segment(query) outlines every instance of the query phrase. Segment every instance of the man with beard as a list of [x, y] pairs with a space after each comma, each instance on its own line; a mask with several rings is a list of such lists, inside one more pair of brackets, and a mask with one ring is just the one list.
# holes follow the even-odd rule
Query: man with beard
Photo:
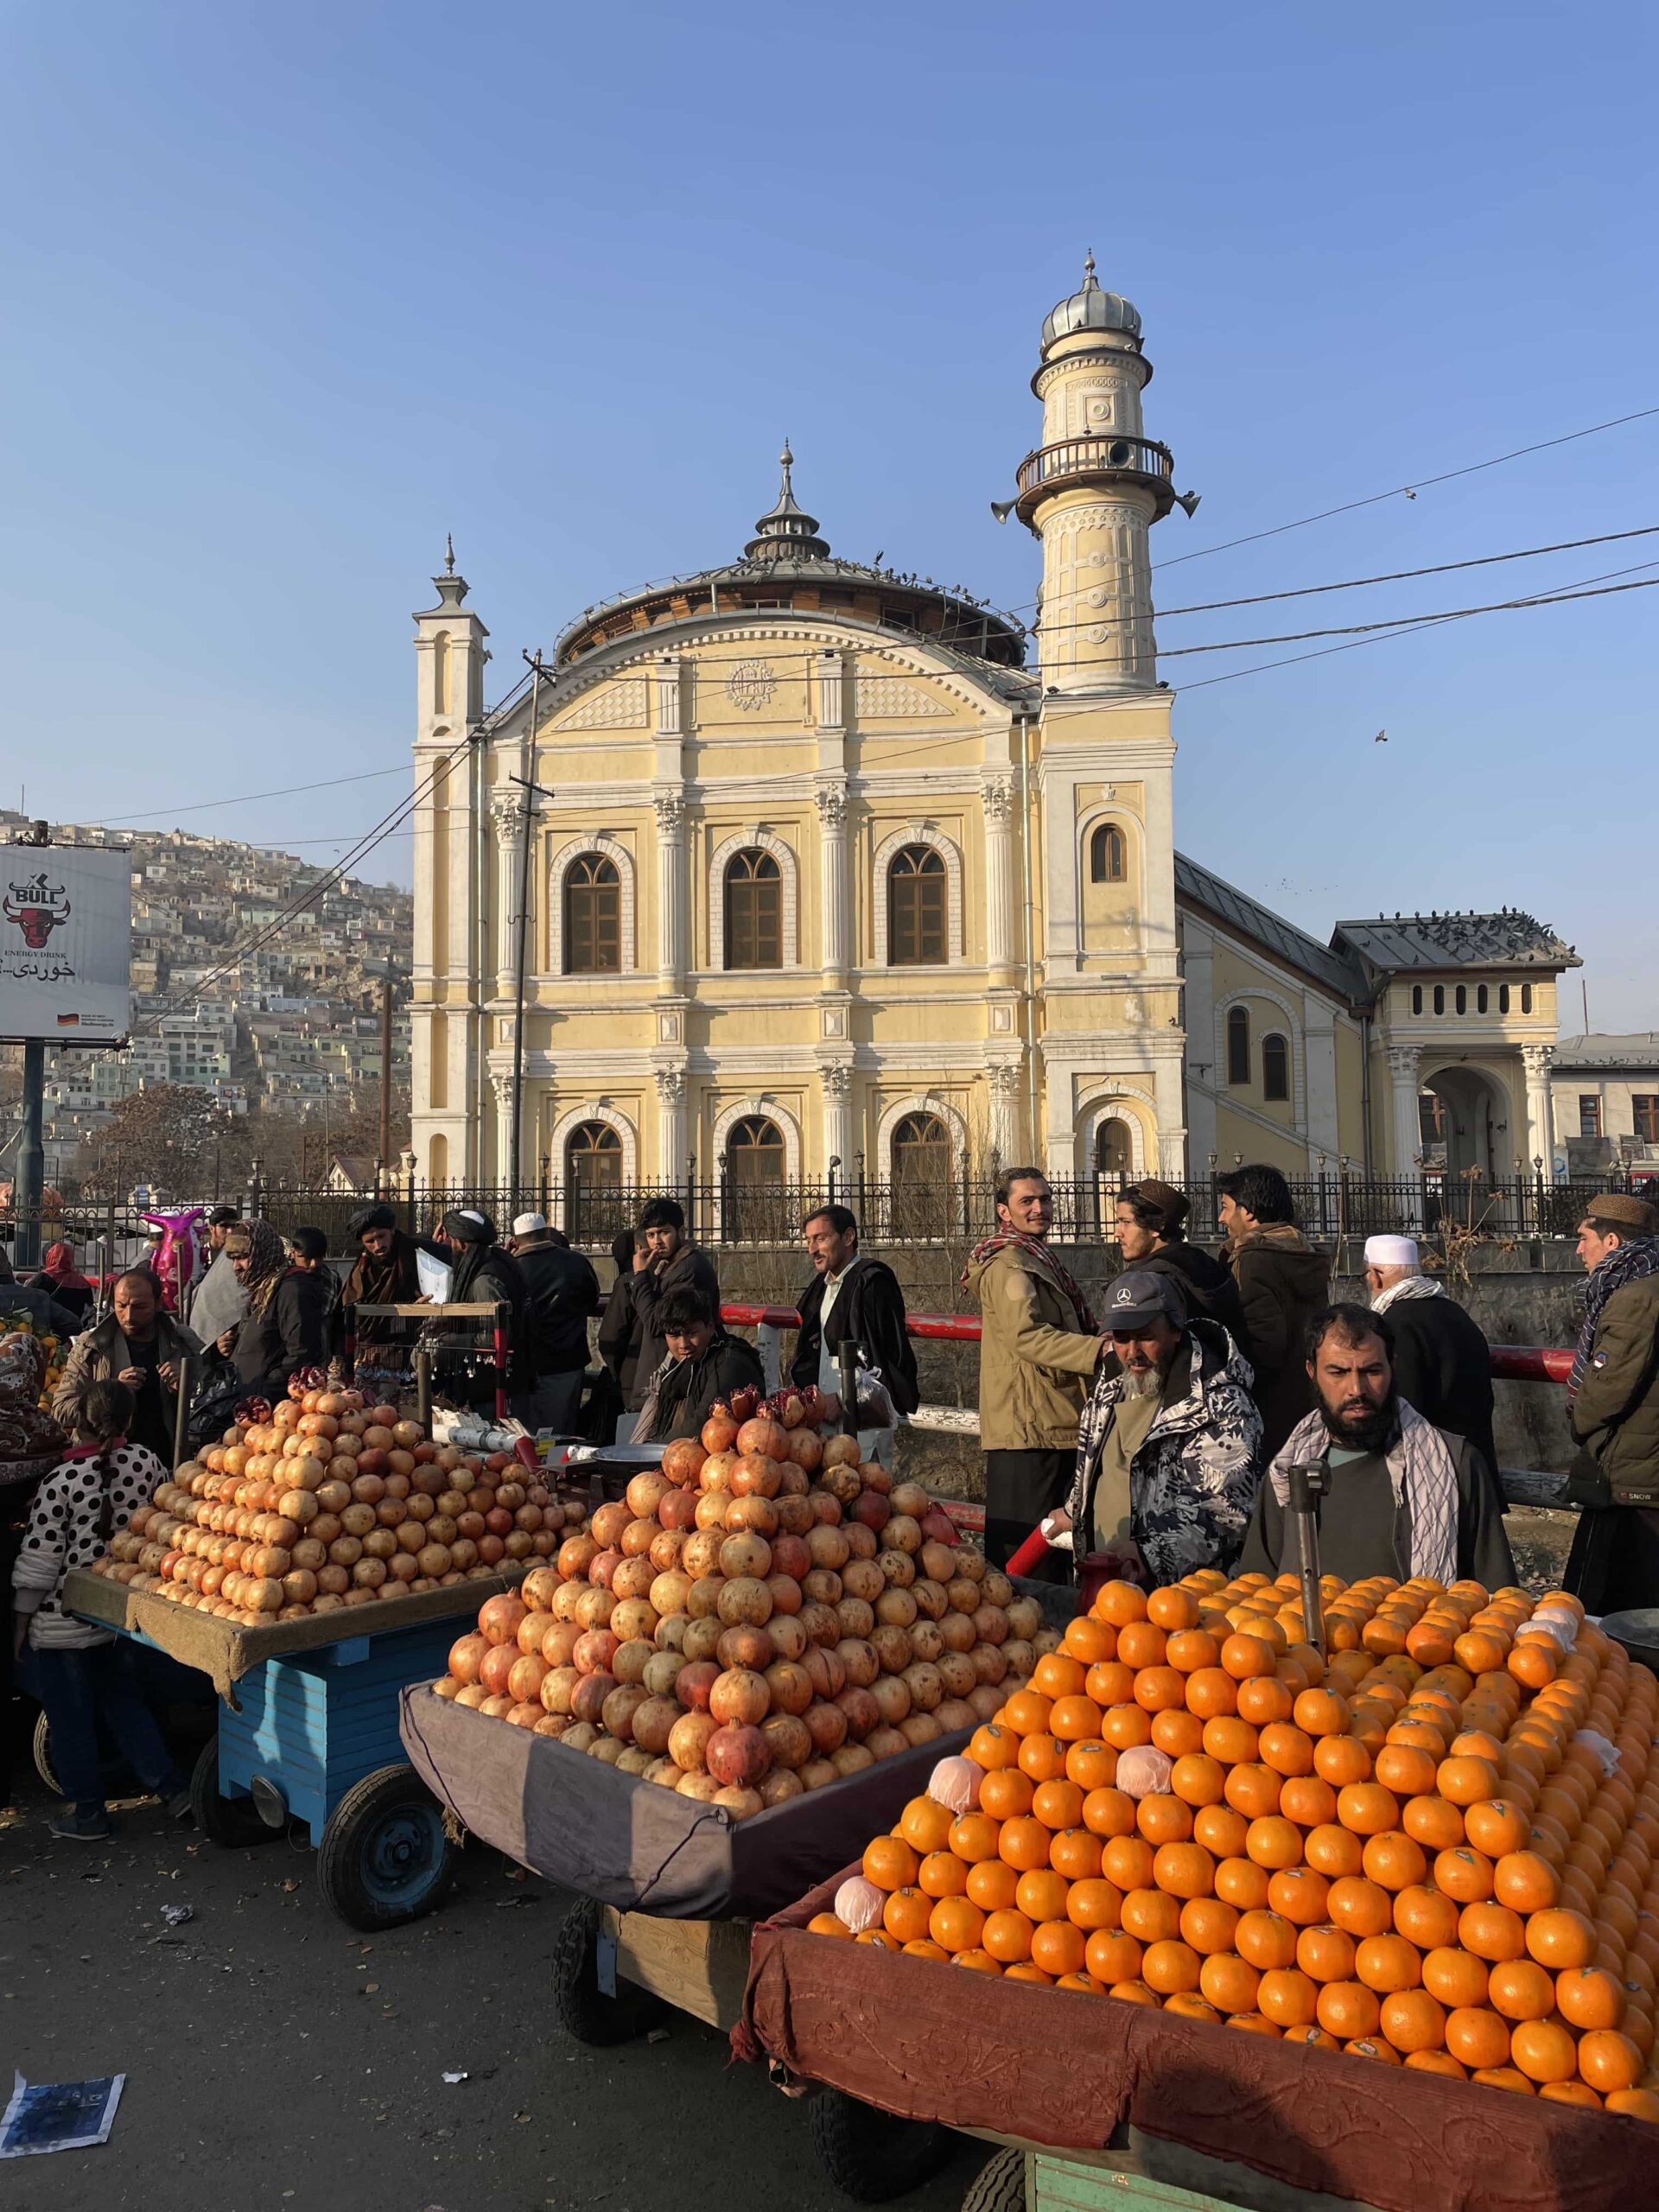
[[598, 1313], [600, 1298], [597, 1274], [587, 1258], [558, 1243], [542, 1213], [520, 1213], [513, 1221], [512, 1249], [524, 1281], [528, 1300], [529, 1359], [535, 1380], [520, 1417], [528, 1427], [547, 1427], [562, 1435], [574, 1434], [588, 1357], [588, 1319]]
[[[524, 1275], [516, 1259], [498, 1243], [493, 1222], [478, 1209], [452, 1209], [441, 1219], [435, 1241], [449, 1253], [452, 1273], [448, 1303], [503, 1305], [509, 1309], [506, 1327], [509, 1351], [506, 1390], [516, 1398], [533, 1389], [535, 1378], [529, 1356], [529, 1294]], [[497, 1371], [484, 1351], [476, 1353], [448, 1351], [439, 1361], [439, 1380], [447, 1394], [488, 1414], [493, 1413]]]
[[1605, 1193], [1592, 1198], [1578, 1231], [1578, 1252], [1587, 1274], [1585, 1311], [1568, 1385], [1569, 1419], [1579, 1452], [1571, 1472], [1568, 1497], [1582, 1505], [1563, 1582], [1595, 1614], [1651, 1606], [1659, 1601], [1659, 1246], [1654, 1208], [1631, 1194]]
[[353, 1214], [347, 1229], [358, 1240], [359, 1255], [346, 1278], [342, 1296], [346, 1327], [354, 1338], [356, 1362], [361, 1366], [407, 1365], [415, 1325], [393, 1317], [359, 1316], [357, 1308], [417, 1303], [422, 1295], [417, 1270], [417, 1248], [414, 1239], [398, 1228], [395, 1211], [389, 1204], [375, 1204]]
[[1490, 1344], [1478, 1325], [1436, 1278], [1423, 1274], [1419, 1245], [1413, 1239], [1394, 1234], [1369, 1236], [1364, 1246], [1364, 1276], [1372, 1312], [1389, 1314], [1396, 1390], [1430, 1421], [1469, 1440], [1479, 1453], [1495, 1484], [1498, 1480]]
[[1515, 1583], [1515, 1567], [1497, 1501], [1479, 1454], [1465, 1439], [1433, 1427], [1397, 1394], [1392, 1364], [1392, 1332], [1387, 1318], [1353, 1304], [1336, 1304], [1316, 1315], [1308, 1330], [1306, 1370], [1317, 1408], [1295, 1427], [1270, 1465], [1237, 1569], [1274, 1576], [1298, 1567], [1296, 1545], [1288, 1512], [1290, 1468], [1319, 1466], [1323, 1471], [1324, 1491], [1316, 1503], [1321, 1570], [1350, 1583], [1379, 1574], [1403, 1580], [1423, 1575], [1445, 1584], [1471, 1577], [1491, 1591]]
[[1151, 1586], [1173, 1582], [1206, 1567], [1230, 1571], [1249, 1524], [1262, 1469], [1262, 1421], [1249, 1392], [1250, 1368], [1222, 1325], [1206, 1319], [1184, 1319], [1179, 1288], [1169, 1275], [1137, 1268], [1116, 1277], [1108, 1294], [1104, 1322], [1116, 1360], [1103, 1368], [1081, 1419], [1073, 1485], [1067, 1507], [1042, 1523], [1050, 1538], [1071, 1531], [1076, 1571], [1091, 1556], [1103, 1561], [1107, 1574]]

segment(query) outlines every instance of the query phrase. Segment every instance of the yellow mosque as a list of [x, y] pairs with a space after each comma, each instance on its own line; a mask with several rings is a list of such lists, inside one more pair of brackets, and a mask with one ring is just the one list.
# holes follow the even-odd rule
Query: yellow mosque
[[1529, 1175], [1553, 1155], [1549, 1073], [1566, 944], [1525, 913], [1401, 915], [1341, 922], [1322, 943], [1174, 848], [1173, 690], [1158, 677], [1148, 536], [1179, 503], [1173, 456], [1142, 418], [1151, 368], [1136, 308], [1097, 283], [1090, 259], [1081, 287], [1043, 321], [1033, 387], [1043, 419], [1005, 504], [1040, 547], [1040, 601], [1031, 632], [984, 602], [914, 575], [840, 559], [797, 499], [786, 448], [779, 495], [736, 560], [591, 607], [565, 628], [545, 669], [486, 715], [485, 628], [450, 558], [431, 609], [415, 617], [417, 675], [413, 1143], [417, 1179], [435, 1185], [518, 1181], [582, 1234], [645, 1190], [702, 1185], [789, 1225], [803, 1193], [859, 1190], [898, 1233], [1003, 1166], [1033, 1159], [1093, 1206], [1128, 1173], [1198, 1183], [1240, 1158], [1271, 1160], [1291, 1176]]

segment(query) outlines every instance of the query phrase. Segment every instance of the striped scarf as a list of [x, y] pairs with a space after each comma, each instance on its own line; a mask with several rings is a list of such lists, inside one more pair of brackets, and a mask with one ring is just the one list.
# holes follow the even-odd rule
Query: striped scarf
[[1082, 1287], [1045, 1243], [1012, 1230], [1003, 1230], [980, 1243], [972, 1251], [960, 1279], [960, 1287], [969, 1288], [969, 1268], [983, 1262], [1002, 1249], [1014, 1248], [1037, 1272], [1044, 1274], [1070, 1300], [1075, 1310], [1080, 1332], [1094, 1334], [1097, 1326]]
[[1622, 1241], [1590, 1273], [1584, 1292], [1586, 1316], [1575, 1347], [1567, 1389], [1569, 1404], [1578, 1395], [1588, 1364], [1600, 1315], [1610, 1296], [1627, 1283], [1659, 1273], [1659, 1238], [1632, 1238]]
[[[1453, 1457], [1441, 1433], [1404, 1400], [1398, 1401], [1399, 1434], [1385, 1455], [1395, 1503], [1407, 1503], [1411, 1518], [1411, 1573], [1450, 1586], [1458, 1576], [1459, 1492]], [[1324, 1460], [1332, 1440], [1321, 1412], [1317, 1410], [1302, 1419], [1273, 1462], [1269, 1476], [1276, 1501], [1282, 1510], [1289, 1504], [1289, 1468]]]

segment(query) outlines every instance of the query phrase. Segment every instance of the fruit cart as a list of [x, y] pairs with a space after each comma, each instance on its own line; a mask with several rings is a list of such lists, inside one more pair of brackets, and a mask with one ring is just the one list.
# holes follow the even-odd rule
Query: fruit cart
[[83, 1572], [70, 1575], [65, 1587], [70, 1609], [144, 1645], [153, 1645], [210, 1677], [221, 1699], [217, 1729], [202, 1746], [191, 1777], [192, 1809], [202, 1836], [220, 1848], [245, 1847], [283, 1834], [293, 1819], [304, 1822], [316, 1852], [319, 1885], [330, 1907], [351, 1926], [371, 1931], [422, 1916], [441, 1900], [452, 1880], [457, 1849], [440, 1808], [404, 1757], [398, 1733], [398, 1696], [407, 1685], [437, 1673], [461, 1622], [485, 1597], [517, 1583], [517, 1570], [379, 1606], [248, 1630], [174, 1606]]

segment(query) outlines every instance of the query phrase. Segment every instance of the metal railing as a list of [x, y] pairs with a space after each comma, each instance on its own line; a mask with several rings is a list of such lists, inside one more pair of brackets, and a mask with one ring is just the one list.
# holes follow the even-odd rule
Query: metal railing
[[1059, 442], [1033, 451], [1020, 464], [1016, 477], [1018, 493], [1022, 497], [1042, 486], [1068, 478], [1122, 473], [1136, 474], [1166, 483], [1173, 481], [1173, 463], [1171, 450], [1160, 442], [1139, 436], [1114, 435], [1082, 437]]

